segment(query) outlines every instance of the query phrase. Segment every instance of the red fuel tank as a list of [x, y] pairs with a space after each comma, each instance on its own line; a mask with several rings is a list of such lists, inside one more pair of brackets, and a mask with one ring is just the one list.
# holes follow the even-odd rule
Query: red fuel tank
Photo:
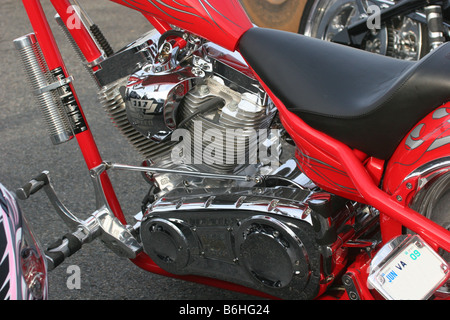
[[152, 16], [158, 19], [177, 26], [183, 29], [214, 42], [229, 50], [234, 51], [240, 38], [244, 32], [253, 27], [252, 23], [238, 0], [109, 0], [139, 11], [148, 16]]

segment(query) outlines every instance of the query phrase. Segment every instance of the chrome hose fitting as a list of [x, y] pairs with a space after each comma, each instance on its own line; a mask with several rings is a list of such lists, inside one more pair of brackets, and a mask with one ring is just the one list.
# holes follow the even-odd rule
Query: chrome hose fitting
[[46, 123], [48, 132], [51, 140], [53, 144], [57, 145], [71, 140], [74, 136], [68, 117], [64, 109], [63, 102], [58, 94], [57, 89], [71, 82], [72, 78], [60, 79], [55, 79], [49, 70], [44, 58], [38, 42], [35, 35], [32, 33], [14, 40], [14, 44], [19, 53], [23, 65], [30, 84], [32, 87], [35, 98], [39, 108]]

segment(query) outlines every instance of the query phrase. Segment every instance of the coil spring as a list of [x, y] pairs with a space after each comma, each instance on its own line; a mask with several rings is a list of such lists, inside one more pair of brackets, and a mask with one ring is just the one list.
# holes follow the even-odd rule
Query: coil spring
[[98, 88], [100, 88], [100, 86], [97, 80], [91, 67], [89, 66], [87, 61], [77, 44], [75, 40], [74, 40], [67, 27], [64, 23], [60, 16], [58, 14], [54, 17], [57, 23], [60, 27], [67, 40], [70, 44], [72, 48], [82, 63], [85, 69]]
[[104, 51], [106, 56], [109, 57], [113, 55], [114, 51], [107, 40], [98, 26], [94, 24], [95, 25], [90, 26], [90, 30], [100, 46]]
[[39, 90], [49, 85], [54, 81], [49, 71], [38, 42], [34, 34], [30, 34], [13, 41], [17, 48], [29, 82], [34, 92], [35, 97], [44, 119], [47, 125], [47, 130], [54, 145], [59, 144], [70, 140], [74, 137], [72, 131], [60, 100], [55, 91], [39, 92]]

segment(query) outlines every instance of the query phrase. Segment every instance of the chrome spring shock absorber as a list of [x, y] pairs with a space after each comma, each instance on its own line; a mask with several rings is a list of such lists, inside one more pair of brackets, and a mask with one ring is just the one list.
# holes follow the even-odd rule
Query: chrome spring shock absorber
[[34, 94], [38, 105], [46, 122], [49, 135], [53, 144], [57, 145], [71, 140], [74, 136], [74, 134], [67, 115], [64, 109], [63, 103], [57, 92], [57, 89], [71, 82], [71, 78], [63, 79], [55, 79], [50, 72], [44, 58], [38, 42], [34, 34], [29, 34], [15, 40], [14, 41], [15, 46], [18, 51]]
[[443, 21], [442, 10], [441, 5], [431, 5], [426, 7], [425, 8], [425, 13], [427, 18], [428, 32], [430, 50], [433, 50], [445, 42]]

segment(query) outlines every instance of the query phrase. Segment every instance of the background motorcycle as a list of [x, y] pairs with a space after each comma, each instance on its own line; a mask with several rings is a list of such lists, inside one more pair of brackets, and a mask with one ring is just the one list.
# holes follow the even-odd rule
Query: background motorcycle
[[[413, 0], [399, 1], [386, 1], [322, 0], [250, 1], [242, 0], [253, 20], [258, 25], [290, 31], [325, 40], [347, 44], [364, 50], [405, 60], [417, 60], [426, 55], [429, 51], [449, 38], [450, 6], [448, 1], [438, 1], [430, 2]], [[367, 24], [367, 18], [374, 17], [375, 12], [368, 8], [374, 6], [380, 8], [381, 20], [381, 28], [371, 31], [366, 28], [357, 28], [357, 24]], [[437, 14], [431, 23], [434, 32], [439, 32], [431, 38], [427, 14]], [[335, 38], [342, 35], [346, 34], [345, 40]], [[347, 41], [350, 33], [353, 40]]]
[[21, 211], [14, 195], [0, 183], [0, 255], [2, 258], [0, 261], [0, 300], [39, 300], [46, 299], [48, 294], [47, 268], [45, 255]]
[[[91, 174], [94, 179], [96, 179], [96, 185], [98, 188], [98, 179], [102, 179], [102, 170], [113, 168], [120, 169], [142, 170], [141, 168], [133, 167], [134, 168], [128, 167], [128, 168], [121, 166], [105, 164], [105, 165], [100, 166], [93, 169], [95, 171], [91, 171]], [[106, 236], [103, 240], [111, 245], [119, 245], [119, 248], [114, 248], [120, 253], [127, 253], [127, 248], [130, 249], [129, 247], [120, 247], [120, 245], [124, 245], [128, 246], [129, 245], [133, 246], [133, 243], [126, 243], [114, 241], [111, 237], [108, 237], [108, 234], [101, 232], [102, 236]], [[24, 49], [29, 46], [35, 44], [33, 37], [28, 37], [26, 38], [18, 39], [16, 43], [19, 49]], [[100, 207], [96, 212], [94, 217], [97, 222], [99, 221], [97, 219], [104, 219], [105, 207]], [[159, 227], [166, 228], [171, 228], [169, 223], [167, 226], [167, 221], [165, 227], [163, 227], [164, 222], [159, 221], [151, 219], [150, 222], [159, 224], [162, 223]], [[35, 182], [42, 183], [46, 186], [50, 186], [49, 185], [48, 181], [45, 181], [45, 176], [44, 179], [33, 180], [35, 184]], [[260, 221], [257, 219], [252, 221], [252, 223], [256, 223], [258, 224], [262, 223], [264, 225], [270, 225], [270, 222], [265, 221]], [[33, 184], [31, 190], [26, 190], [26, 187], [23, 191], [26, 198], [29, 193], [33, 193]], [[60, 78], [61, 86], [66, 86], [68, 79]], [[128, 237], [127, 230], [122, 230], [123, 234], [121, 235]], [[53, 139], [60, 139], [62, 136], [52, 136]], [[32, 19], [32, 23], [39, 24], [39, 22]], [[251, 248], [258, 249], [255, 247], [251, 246], [251, 244], [246, 243], [246, 247], [248, 244]], [[44, 90], [48, 88], [46, 87], [42, 88], [36, 88], [39, 90]], [[223, 40], [225, 45], [229, 44], [227, 40]], [[175, 269], [176, 272], [182, 271], [179, 269]], [[278, 228], [273, 225], [272, 224], [271, 228]], [[438, 228], [436, 230], [437, 234], [439, 234]], [[262, 279], [264, 283], [267, 280]], [[143, 236], [147, 236], [144, 232]], [[160, 261], [160, 262], [164, 264], [164, 261]], [[255, 266], [250, 266], [248, 267], [252, 268]], [[45, 44], [45, 40], [44, 43], [40, 43], [43, 45]], [[126, 252], [121, 252], [122, 249]], [[202, 64], [203, 68], [206, 66]], [[68, 240], [70, 243], [70, 239], [65, 239]], [[34, 9], [33, 12], [37, 12]], [[163, 27], [161, 24], [159, 27]], [[144, 170], [148, 172], [148, 169]], [[58, 208], [61, 210], [64, 208]], [[72, 219], [74, 217], [68, 217]], [[169, 268], [170, 266], [165, 265]], [[59, 140], [55, 142], [60, 142]], [[159, 229], [154, 230], [158, 231]], [[40, 17], [36, 17], [37, 19]], [[426, 221], [422, 219], [424, 222]], [[251, 232], [250, 230], [249, 228], [249, 232]], [[198, 60], [195, 61], [199, 62]], [[259, 222], [255, 221], [258, 220]], [[30, 9], [30, 7], [27, 8]], [[64, 14], [64, 12], [61, 13]], [[283, 232], [283, 226], [282, 229]], [[286, 237], [286, 235], [283, 236]], [[70, 244], [69, 247], [70, 250]], [[48, 191], [50, 190], [45, 190]], [[81, 230], [84, 231], [86, 230]]]

